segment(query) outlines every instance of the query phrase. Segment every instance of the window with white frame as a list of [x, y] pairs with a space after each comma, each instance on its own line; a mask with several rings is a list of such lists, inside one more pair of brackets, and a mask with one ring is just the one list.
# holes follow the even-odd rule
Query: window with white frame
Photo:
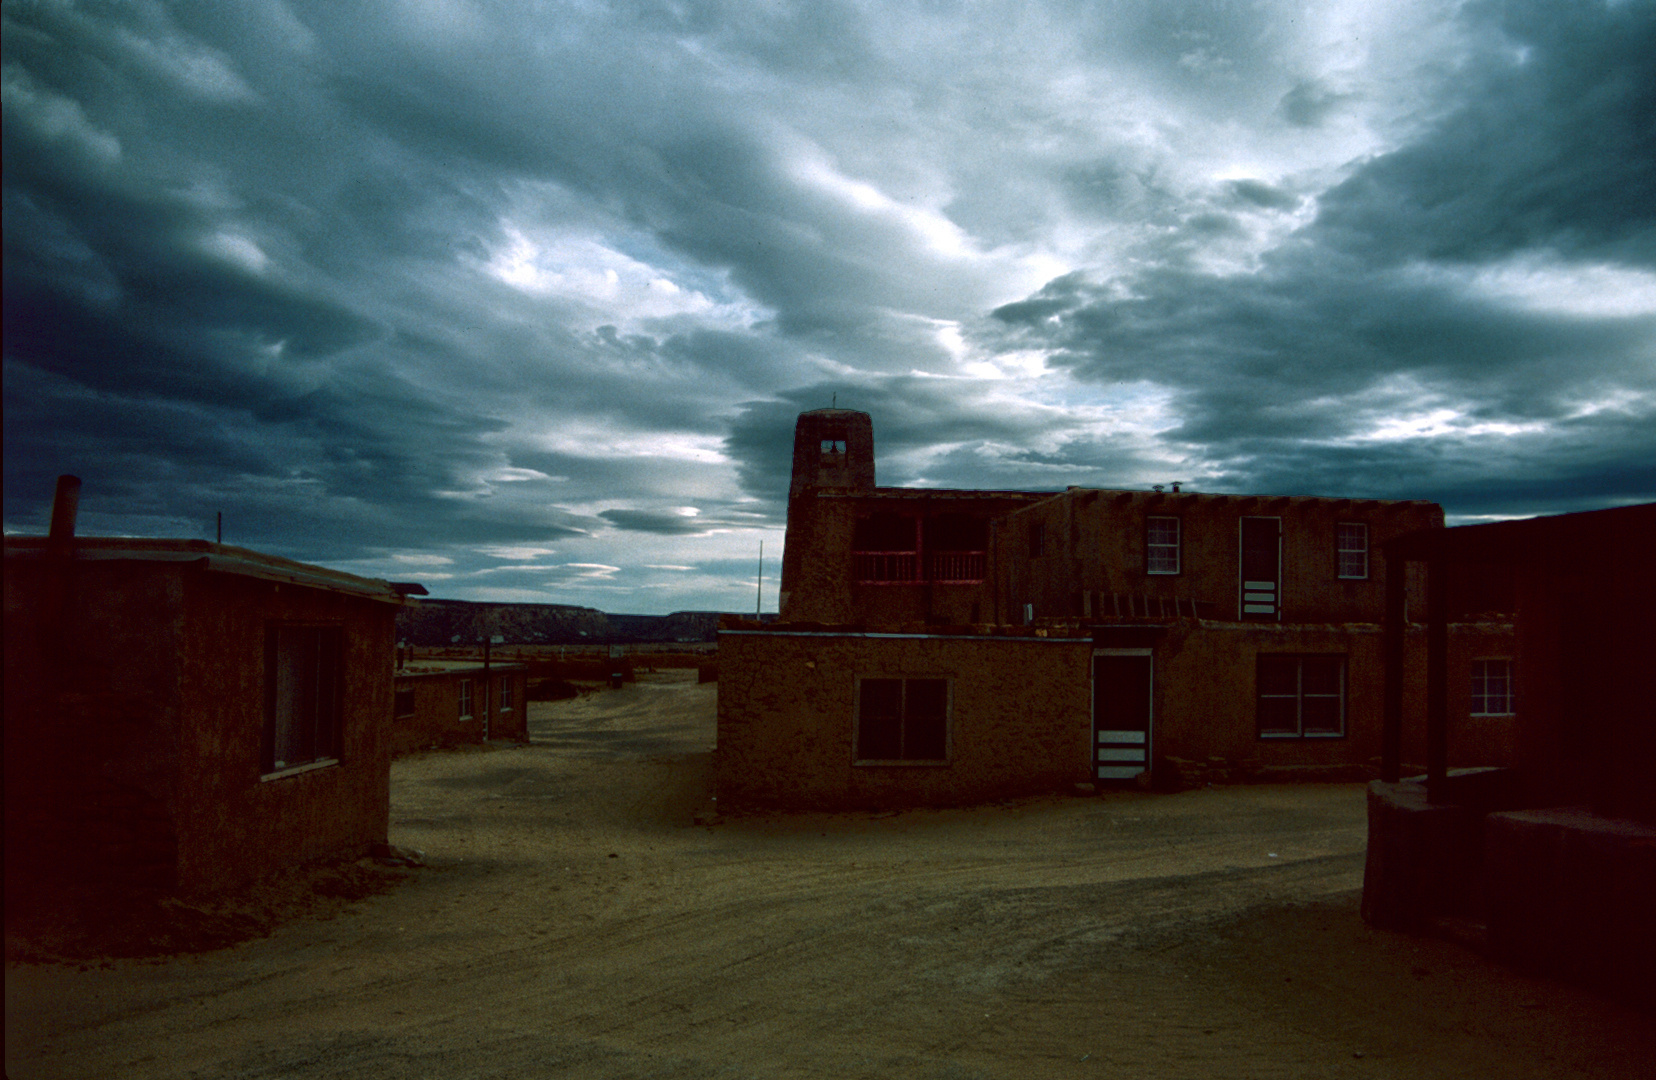
[[499, 687], [500, 712], [511, 711], [513, 707], [513, 679], [511, 675], [501, 676]]
[[1342, 579], [1366, 579], [1369, 575], [1369, 557], [1368, 526], [1363, 523], [1340, 522], [1336, 524], [1336, 544], [1337, 578]]
[[1148, 574], [1179, 574], [1181, 570], [1181, 523], [1178, 517], [1152, 516], [1147, 518], [1146, 547], [1146, 569]]
[[863, 678], [857, 680], [857, 702], [855, 759], [860, 763], [890, 763], [945, 762], [948, 753], [949, 680], [941, 678]]
[[473, 687], [471, 679], [460, 679], [458, 689], [458, 718], [462, 720], [471, 719], [473, 715]]
[[1345, 657], [1340, 655], [1262, 654], [1257, 655], [1256, 677], [1258, 734], [1260, 738], [1329, 738], [1344, 736], [1345, 676]]
[[335, 626], [275, 626], [267, 628], [266, 652], [265, 720], [261, 758], [262, 774], [267, 775], [338, 760], [340, 743], [343, 640], [342, 628]]
[[1504, 716], [1514, 714], [1514, 701], [1511, 660], [1507, 658], [1481, 658], [1472, 660], [1471, 714], [1475, 716]]

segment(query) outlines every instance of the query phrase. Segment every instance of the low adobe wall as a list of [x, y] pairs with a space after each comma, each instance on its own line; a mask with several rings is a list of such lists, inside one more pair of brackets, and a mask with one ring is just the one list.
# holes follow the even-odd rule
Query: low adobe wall
[[[482, 666], [421, 672], [417, 663], [398, 672], [396, 680], [397, 692], [413, 694], [412, 708], [397, 708], [391, 722], [390, 750], [393, 757], [423, 750], [482, 744], [485, 740], [528, 742], [527, 720], [528, 672], [519, 665], [493, 665], [488, 676], [489, 690], [487, 707], [484, 700], [484, 672]], [[471, 681], [473, 697], [472, 715], [464, 718], [459, 716], [460, 682]], [[501, 686], [509, 681], [511, 688], [511, 707], [501, 708]]]
[[[720, 807], [760, 806], [804, 810], [960, 804], [1007, 796], [1061, 790], [1089, 779], [1091, 642], [1033, 638], [726, 631], [720, 636], [718, 737], [714, 769]], [[950, 753], [944, 764], [858, 765], [853, 760], [856, 677], [948, 678], [951, 682]]]

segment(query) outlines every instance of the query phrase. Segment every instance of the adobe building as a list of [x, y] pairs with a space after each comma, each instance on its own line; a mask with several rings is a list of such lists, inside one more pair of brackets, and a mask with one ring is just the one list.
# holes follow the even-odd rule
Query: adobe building
[[[872, 423], [866, 413], [834, 409], [803, 413], [796, 428], [779, 619], [765, 626], [732, 620], [720, 634], [721, 689], [715, 775], [721, 803], [816, 809], [967, 802], [1093, 784], [1154, 780], [1169, 787], [1218, 779], [1368, 778], [1380, 765], [1386, 568], [1371, 557], [1376, 545], [1417, 530], [1442, 528], [1442, 509], [1424, 502], [1071, 489], [1055, 492], [882, 488], [875, 484]], [[1471, 692], [1480, 660], [1511, 655], [1510, 605], [1498, 588], [1452, 594], [1444, 606], [1455, 614], [1452, 657], [1466, 692], [1456, 697], [1455, 757], [1482, 764], [1506, 751], [1512, 718], [1509, 706]], [[1424, 627], [1416, 626], [1405, 649], [1412, 671], [1424, 664]], [[1418, 614], [1426, 609], [1420, 581], [1398, 578]]]
[[517, 663], [429, 660], [400, 664], [395, 671], [394, 704], [390, 753], [394, 757], [421, 750], [483, 744], [492, 741], [528, 742], [527, 715], [527, 666]]
[[[1599, 985], [1656, 1005], [1656, 746], [1656, 710], [1641, 672], [1649, 669], [1653, 644], [1649, 613], [1656, 608], [1656, 503], [1411, 534], [1393, 540], [1383, 549], [1387, 564], [1423, 566], [1430, 590], [1445, 592], [1494, 568], [1508, 573], [1514, 584], [1516, 639], [1511, 659], [1485, 674], [1516, 700], [1515, 749], [1504, 769], [1453, 770], [1454, 668], [1451, 628], [1429, 619], [1424, 710], [1408, 710], [1394, 701], [1423, 679], [1397, 662], [1395, 643], [1388, 651], [1384, 776], [1369, 786], [1369, 847], [1363, 897], [1364, 916], [1378, 926], [1419, 931], [1450, 922], [1485, 936], [1491, 953], [1520, 967]], [[1399, 747], [1422, 725], [1427, 749], [1427, 775], [1404, 780]], [[1388, 638], [1400, 639], [1405, 616], [1395, 597], [1387, 614]]]
[[4, 538], [6, 888], [8, 903], [28, 903], [60, 886], [90, 888], [107, 896], [132, 887], [196, 894], [234, 887], [276, 869], [324, 856], [361, 854], [387, 838], [394, 614], [414, 586], [399, 586], [207, 541], [73, 537], [71, 510], [60, 497], [52, 537]]

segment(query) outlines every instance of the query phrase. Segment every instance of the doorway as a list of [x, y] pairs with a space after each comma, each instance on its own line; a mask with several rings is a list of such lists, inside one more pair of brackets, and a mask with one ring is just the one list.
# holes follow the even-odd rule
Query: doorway
[[1093, 712], [1092, 765], [1095, 780], [1112, 781], [1131, 780], [1150, 769], [1152, 749], [1153, 683], [1153, 657], [1150, 649], [1097, 649], [1093, 656]]

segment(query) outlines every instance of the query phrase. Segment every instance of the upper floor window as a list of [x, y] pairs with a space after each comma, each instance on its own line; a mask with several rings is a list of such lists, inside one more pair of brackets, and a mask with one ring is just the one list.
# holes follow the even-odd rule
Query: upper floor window
[[1176, 517], [1151, 516], [1147, 519], [1146, 568], [1148, 574], [1179, 574], [1181, 570], [1181, 520]]
[[1475, 716], [1500, 716], [1514, 714], [1511, 659], [1505, 658], [1485, 658], [1472, 660], [1471, 714]]
[[1337, 577], [1341, 579], [1365, 579], [1369, 577], [1369, 557], [1368, 528], [1366, 524], [1342, 522], [1336, 524], [1336, 543]]

